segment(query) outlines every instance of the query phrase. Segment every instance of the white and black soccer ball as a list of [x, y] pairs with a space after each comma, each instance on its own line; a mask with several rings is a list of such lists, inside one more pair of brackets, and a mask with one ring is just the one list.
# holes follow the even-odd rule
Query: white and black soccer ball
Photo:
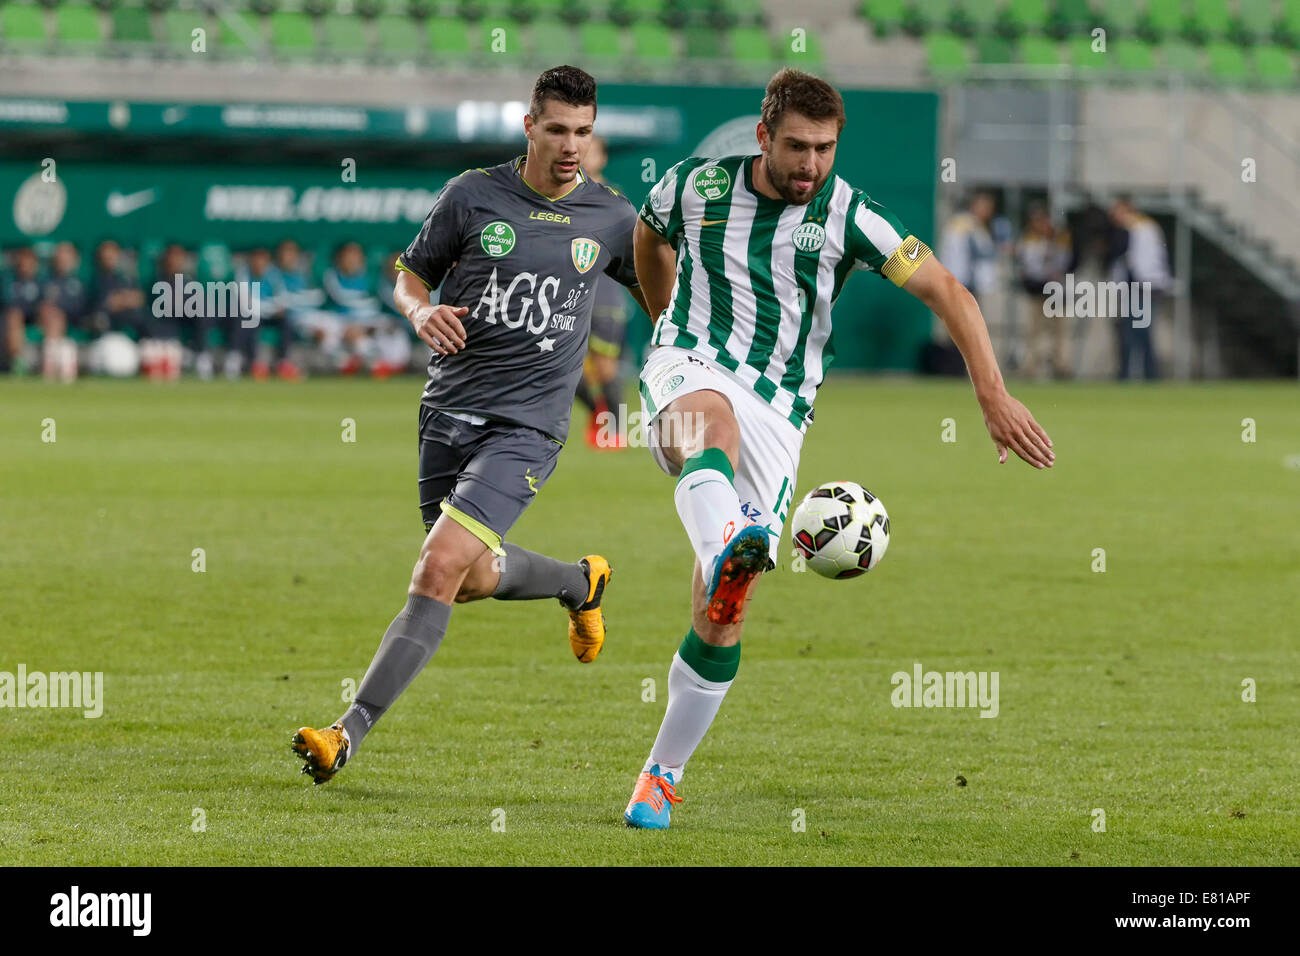
[[889, 516], [882, 502], [863, 487], [851, 481], [835, 481], [820, 485], [805, 496], [796, 509], [792, 521], [793, 544], [814, 571], [823, 576], [835, 579], [856, 577], [874, 568], [884, 556], [890, 540]]

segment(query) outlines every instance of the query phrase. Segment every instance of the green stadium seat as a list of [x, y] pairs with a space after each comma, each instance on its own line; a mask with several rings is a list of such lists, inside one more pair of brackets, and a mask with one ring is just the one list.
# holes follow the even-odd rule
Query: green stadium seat
[[335, 56], [347, 59], [362, 59], [367, 55], [370, 44], [370, 23], [356, 14], [348, 15], [335, 13], [325, 15], [321, 24], [326, 49]]
[[445, 62], [462, 62], [469, 57], [471, 49], [467, 22], [459, 18], [439, 16], [428, 18], [426, 29], [429, 47], [434, 56], [435, 64]]
[[1165, 69], [1192, 75], [1202, 74], [1204, 68], [1200, 49], [1190, 44], [1180, 40], [1170, 40], [1158, 45], [1158, 56]]
[[1087, 34], [1081, 34], [1066, 41], [1070, 62], [1078, 69], [1087, 73], [1103, 72], [1115, 65], [1112, 49], [1108, 43], [1105, 52], [1095, 52], [1093, 48], [1093, 38]]
[[729, 31], [728, 39], [732, 60], [749, 65], [770, 63], [774, 59], [772, 41], [765, 28], [752, 26], [740, 26]]
[[1246, 43], [1267, 42], [1273, 34], [1275, 21], [1273, 0], [1238, 0], [1237, 9], [1237, 35]]
[[1063, 61], [1060, 47], [1057, 42], [1047, 37], [1037, 35], [1023, 36], [1019, 41], [1018, 52], [1019, 60], [1026, 65], [1036, 67], [1052, 67], [1061, 65]]
[[1004, 0], [961, 0], [956, 9], [953, 22], [964, 33], [979, 35], [992, 31], [1000, 20]]
[[517, 10], [526, 13], [529, 18], [530, 22], [543, 19], [559, 19], [564, 17], [573, 6], [567, 0], [519, 0]]
[[887, 36], [901, 29], [906, 13], [906, 6], [904, 0], [861, 0], [860, 13], [872, 26], [875, 36]]
[[146, 47], [154, 42], [149, 11], [142, 6], [128, 6], [120, 5], [113, 10], [111, 17], [113, 45], [125, 49]]
[[1014, 55], [1011, 43], [1007, 38], [996, 34], [986, 34], [976, 36], [974, 41], [977, 59], [981, 64], [992, 65], [1000, 65], [1009, 64], [1014, 61]]
[[316, 51], [317, 41], [314, 22], [308, 14], [302, 12], [286, 11], [279, 11], [271, 15], [269, 22], [270, 26], [271, 46], [276, 56], [287, 59], [303, 58], [313, 55]]
[[714, 27], [735, 25], [736, 19], [734, 14], [719, 7], [714, 0], [665, 0], [663, 11], [664, 22], [676, 26], [709, 26]]
[[1136, 36], [1123, 36], [1108, 43], [1108, 49], [1115, 60], [1115, 65], [1118, 69], [1134, 73], [1150, 73], [1156, 69], [1155, 57], [1151, 46]]
[[949, 33], [938, 32], [928, 34], [923, 41], [927, 57], [927, 66], [931, 73], [937, 76], [948, 76], [963, 72], [967, 69], [970, 63], [970, 58], [966, 42], [959, 36]]
[[1002, 29], [1013, 36], [1021, 36], [1027, 34], [1041, 34], [1047, 30], [1050, 18], [1046, 0], [1008, 0], [1001, 19]]
[[486, 57], [489, 63], [506, 63], [516, 61], [523, 57], [525, 49], [522, 25], [517, 20], [496, 16], [492, 16], [482, 20], [479, 25], [479, 52]]
[[46, 12], [43, 8], [30, 3], [19, 3], [11, 1], [0, 7], [0, 42], [5, 48], [21, 51], [33, 51], [44, 48], [48, 42]]
[[1243, 49], [1235, 44], [1217, 42], [1207, 45], [1206, 50], [1210, 75], [1219, 81], [1235, 84], [1244, 83], [1250, 75]]
[[722, 40], [722, 34], [714, 28], [699, 26], [689, 26], [683, 31], [687, 56], [694, 59], [722, 60], [725, 55]]
[[1108, 30], [1108, 44], [1118, 36], [1136, 34], [1141, 23], [1142, 9], [1134, 0], [1101, 0], [1099, 9], [1102, 23]]
[[596, 61], [609, 61], [623, 57], [623, 32], [613, 23], [596, 21], [581, 24], [579, 31], [581, 50], [584, 56]]
[[1092, 29], [1102, 25], [1099, 16], [1094, 13], [1088, 0], [1058, 0], [1052, 19], [1053, 33], [1058, 36], [1071, 36], [1079, 34], [1090, 34]]
[[1150, 36], [1156, 39], [1170, 39], [1184, 33], [1188, 25], [1188, 20], [1184, 7], [1184, 0], [1147, 0], [1147, 8], [1145, 16], [1141, 21], [1143, 30]]
[[913, 35], [933, 34], [946, 31], [954, 19], [953, 0], [912, 0], [903, 19], [903, 28]]
[[266, 44], [263, 18], [250, 11], [232, 11], [219, 20], [218, 35], [219, 46], [222, 53], [228, 56], [243, 56], [262, 54]]
[[536, 58], [549, 64], [569, 62], [574, 58], [577, 51], [577, 40], [573, 27], [553, 16], [534, 20], [530, 25], [531, 35], [531, 48]]
[[1191, 33], [1203, 41], [1221, 39], [1227, 36], [1233, 29], [1233, 17], [1225, 0], [1192, 0], [1189, 27]]
[[382, 13], [375, 19], [376, 55], [382, 61], [390, 58], [411, 63], [418, 58], [425, 45], [425, 38], [421, 23], [408, 17]]
[[1294, 46], [1300, 46], [1300, 0], [1283, 0], [1283, 12], [1277, 23], [1276, 32], [1278, 38], [1287, 42]]
[[609, 19], [613, 0], [572, 0], [568, 5], [570, 9], [569, 17], [580, 22], [588, 22]]
[[206, 55], [195, 53], [193, 49], [194, 38], [193, 31], [200, 28], [207, 31], [210, 26], [206, 12], [199, 10], [168, 9], [162, 13], [163, 31], [168, 52], [174, 56], [184, 57]]
[[1253, 49], [1251, 58], [1255, 75], [1261, 83], [1271, 86], [1290, 86], [1295, 83], [1297, 73], [1294, 54], [1285, 48], [1274, 45], [1261, 45]]
[[86, 53], [97, 52], [105, 46], [100, 11], [87, 3], [64, 3], [56, 9], [56, 41], [64, 51]]
[[663, 20], [667, 14], [669, 9], [666, 0], [616, 0], [611, 9], [611, 16], [616, 22], [629, 23], [646, 21], [659, 22]]
[[755, 26], [762, 25], [765, 20], [765, 12], [762, 0], [715, 0], [723, 22], [728, 25], [748, 25]]
[[634, 54], [639, 59], [659, 62], [676, 58], [676, 39], [672, 30], [656, 22], [639, 22], [632, 25], [630, 31]]
[[[823, 50], [817, 33], [808, 29], [801, 38], [796, 38], [789, 30], [778, 35], [777, 42], [781, 60], [794, 66], [814, 70], [820, 68], [824, 59]], [[802, 50], [795, 50], [797, 39]]]

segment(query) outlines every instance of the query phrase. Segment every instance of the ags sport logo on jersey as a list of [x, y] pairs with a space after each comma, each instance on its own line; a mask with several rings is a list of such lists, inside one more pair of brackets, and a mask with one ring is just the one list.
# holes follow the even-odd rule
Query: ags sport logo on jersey
[[716, 166], [706, 166], [695, 173], [692, 179], [692, 185], [698, 195], [707, 200], [717, 200], [727, 193], [731, 184], [730, 177], [726, 170]]
[[825, 229], [818, 223], [809, 221], [801, 224], [793, 232], [792, 241], [796, 249], [801, 252], [814, 252], [819, 250], [824, 246], [826, 239]]
[[576, 238], [571, 241], [571, 254], [573, 263], [579, 274], [584, 274], [590, 270], [597, 260], [600, 252], [600, 245], [593, 240], [586, 238]]
[[508, 223], [498, 220], [487, 224], [483, 229], [480, 237], [482, 249], [491, 257], [501, 257], [507, 255], [513, 248], [516, 242], [516, 237], [513, 229]]

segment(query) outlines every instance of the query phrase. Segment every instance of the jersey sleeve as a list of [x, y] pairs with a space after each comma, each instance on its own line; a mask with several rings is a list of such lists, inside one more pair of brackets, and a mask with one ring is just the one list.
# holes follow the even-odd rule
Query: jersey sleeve
[[459, 177], [448, 182], [439, 193], [417, 236], [397, 259], [396, 269], [414, 274], [431, 290], [439, 286], [450, 266], [460, 258], [464, 228], [469, 216], [469, 206], [465, 195], [466, 189]]
[[639, 213], [640, 219], [659, 235], [670, 242], [675, 249], [684, 230], [681, 210], [681, 195], [685, 168], [691, 160], [683, 160], [669, 169], [650, 191]]
[[633, 205], [621, 194], [615, 193], [619, 214], [607, 240], [611, 254], [610, 260], [603, 273], [630, 289], [639, 285], [635, 269], [633, 239], [634, 229], [637, 216]]
[[853, 257], [856, 269], [864, 269], [880, 274], [898, 286], [903, 286], [925, 260], [932, 255], [931, 250], [907, 230], [895, 215], [883, 206], [863, 195], [856, 198], [846, 229], [846, 254]]

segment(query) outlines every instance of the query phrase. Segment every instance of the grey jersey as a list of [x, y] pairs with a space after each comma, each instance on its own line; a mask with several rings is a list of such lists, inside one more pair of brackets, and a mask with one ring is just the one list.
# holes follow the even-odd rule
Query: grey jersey
[[551, 200], [532, 189], [519, 174], [523, 156], [493, 168], [468, 170], [446, 183], [417, 237], [398, 259], [398, 268], [412, 273], [432, 289], [442, 283], [441, 303], [465, 308], [466, 347], [454, 355], [432, 355], [422, 403], [438, 410], [467, 413], [535, 428], [563, 442], [567, 434], [572, 403], [586, 351], [596, 284], [602, 273], [629, 287], [636, 286], [632, 238], [637, 212], [624, 195], [579, 173], [579, 183], [561, 199]]

